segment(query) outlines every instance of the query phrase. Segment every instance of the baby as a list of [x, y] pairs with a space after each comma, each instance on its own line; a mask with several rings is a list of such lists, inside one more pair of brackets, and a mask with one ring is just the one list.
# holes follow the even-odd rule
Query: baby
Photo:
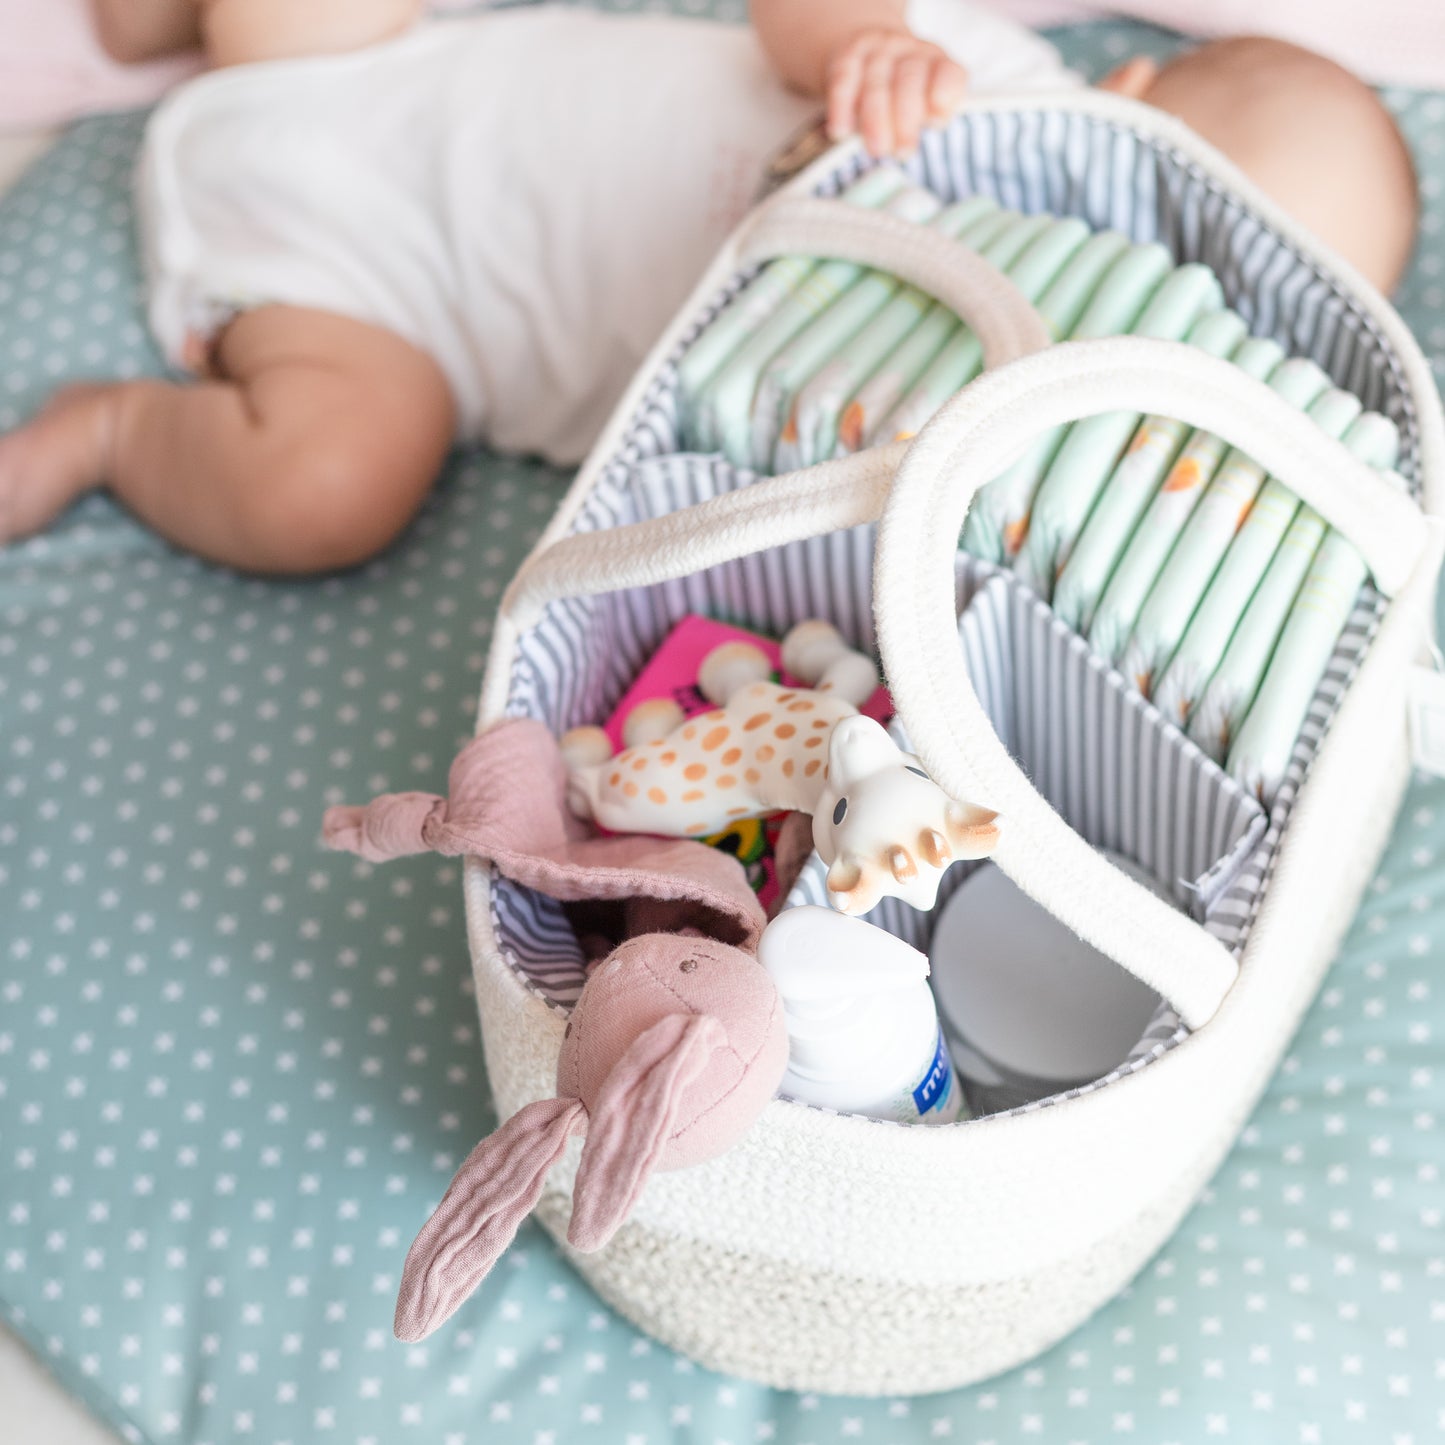
[[[832, 135], [859, 131], [873, 152], [907, 151], [965, 92], [1078, 84], [1042, 40], [964, 0], [754, 0], [753, 32], [700, 21], [532, 6], [417, 24], [418, 0], [94, 0], [102, 37], [113, 54], [135, 60], [201, 42], [212, 69], [162, 104], [148, 127], [137, 179], [153, 328], [171, 362], [200, 374], [192, 384], [147, 380], [72, 386], [0, 443], [0, 541], [39, 531], [75, 498], [101, 485], [173, 543], [220, 563], [260, 573], [312, 573], [356, 564], [389, 544], [419, 508], [450, 445], [459, 438], [572, 463], [582, 455], [648, 349], [750, 202], [767, 159], [825, 100]], [[1131, 61], [1105, 84], [1180, 114], [1381, 286], [1393, 285], [1412, 244], [1415, 200], [1408, 154], [1370, 90], [1328, 62], [1276, 41], [1234, 41], [1207, 47], [1163, 68]]]

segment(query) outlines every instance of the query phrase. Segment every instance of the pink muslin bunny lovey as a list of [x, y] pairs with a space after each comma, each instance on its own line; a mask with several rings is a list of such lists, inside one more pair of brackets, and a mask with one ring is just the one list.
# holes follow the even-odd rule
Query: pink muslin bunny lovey
[[460, 1306], [510, 1243], [572, 1135], [584, 1135], [567, 1240], [580, 1251], [601, 1248], [624, 1221], [651, 1172], [693, 1165], [722, 1153], [742, 1136], [777, 1089], [789, 1056], [784, 1014], [775, 987], [754, 956], [764, 917], [737, 861], [695, 842], [595, 837], [565, 807], [566, 770], [552, 738], [538, 723], [503, 722], [467, 746], [452, 765], [448, 799], [419, 794], [384, 795], [366, 808], [331, 808], [322, 826], [326, 842], [376, 861], [426, 850], [487, 857], [505, 874], [560, 899], [622, 900], [625, 940], [592, 969], [568, 1022], [558, 1061], [556, 1097], [525, 1105], [469, 1155], [407, 1255], [394, 1321], [397, 1337], [415, 1341], [432, 1332]]

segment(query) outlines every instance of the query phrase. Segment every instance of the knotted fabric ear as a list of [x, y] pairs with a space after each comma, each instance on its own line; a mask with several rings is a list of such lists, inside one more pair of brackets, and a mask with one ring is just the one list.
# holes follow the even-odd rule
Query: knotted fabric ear
[[530, 1103], [477, 1145], [458, 1170], [436, 1210], [413, 1243], [404, 1265], [394, 1320], [394, 1332], [401, 1341], [417, 1341], [430, 1334], [455, 1312], [490, 1270], [538, 1199], [547, 1173], [560, 1158], [570, 1136], [586, 1129], [587, 1111], [579, 1100], [554, 1098]]
[[375, 862], [424, 851], [489, 859], [503, 876], [565, 902], [593, 900], [635, 900], [676, 907], [654, 915], [630, 932], [695, 925], [722, 941], [753, 951], [766, 921], [739, 863], [730, 855], [692, 840], [664, 839], [641, 835], [595, 836], [592, 826], [575, 817], [565, 803], [568, 772], [554, 738], [538, 720], [511, 718], [494, 726], [461, 749], [450, 769], [447, 799], [424, 793], [384, 794], [365, 807], [338, 806], [328, 809], [323, 820], [323, 842]]
[[718, 1020], [708, 1015], [670, 1014], [639, 1035], [607, 1076], [593, 1104], [576, 1184], [568, 1240], [577, 1250], [590, 1251], [602, 1247], [626, 1218], [648, 1177], [655, 1168], [671, 1135], [691, 1121], [681, 1118], [681, 1103], [686, 1090], [702, 1076], [716, 1051], [727, 1046], [727, 1032]]
[[326, 810], [323, 821], [323, 839], [328, 847], [353, 853], [373, 864], [408, 855], [429, 851], [434, 847], [435, 826], [445, 816], [446, 798], [420, 791], [381, 795], [366, 807], [336, 806]]

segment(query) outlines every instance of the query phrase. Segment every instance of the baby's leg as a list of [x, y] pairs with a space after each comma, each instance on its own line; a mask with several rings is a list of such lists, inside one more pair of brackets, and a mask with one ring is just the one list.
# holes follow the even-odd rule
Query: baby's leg
[[324, 312], [274, 305], [242, 314], [225, 329], [217, 348], [219, 379], [182, 385], [150, 380], [71, 388], [26, 426], [0, 440], [0, 540], [37, 531], [80, 494], [104, 484], [145, 522], [176, 544], [218, 563], [264, 573], [311, 573], [352, 565], [378, 552], [406, 525], [428, 492], [453, 435], [454, 413], [448, 384], [432, 359], [389, 331]]

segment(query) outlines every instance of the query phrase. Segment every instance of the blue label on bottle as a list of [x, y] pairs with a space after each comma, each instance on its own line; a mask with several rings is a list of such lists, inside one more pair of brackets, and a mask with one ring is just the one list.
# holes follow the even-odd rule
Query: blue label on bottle
[[913, 1098], [920, 1115], [945, 1104], [951, 1094], [952, 1076], [951, 1061], [940, 1029], [934, 1056], [928, 1071], [921, 1082], [913, 1091]]

